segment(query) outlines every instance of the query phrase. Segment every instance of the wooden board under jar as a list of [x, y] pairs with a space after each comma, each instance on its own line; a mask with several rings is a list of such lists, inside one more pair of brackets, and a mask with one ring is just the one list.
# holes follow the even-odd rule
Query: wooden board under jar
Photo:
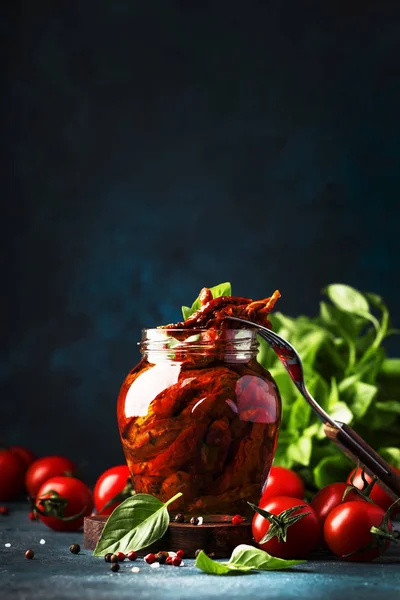
[[[184, 550], [186, 558], [194, 558], [196, 550], [201, 549], [208, 554], [213, 553], [216, 558], [228, 558], [236, 546], [240, 544], [254, 544], [251, 528], [251, 521], [246, 521], [239, 525], [233, 525], [230, 521], [231, 517], [209, 516], [203, 524], [193, 525], [189, 523], [181, 523], [171, 522], [167, 531], [160, 540], [142, 550], [137, 551], [139, 556], [143, 556], [151, 552]], [[84, 518], [84, 547], [90, 550], [94, 549], [105, 525], [107, 517], [103, 516], [93, 515]]]

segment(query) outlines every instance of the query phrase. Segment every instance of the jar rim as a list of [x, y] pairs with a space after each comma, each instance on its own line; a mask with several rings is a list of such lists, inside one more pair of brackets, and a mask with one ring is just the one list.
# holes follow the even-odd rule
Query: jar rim
[[141, 328], [142, 339], [149, 334], [153, 337], [161, 337], [167, 335], [174, 337], [174, 335], [187, 334], [189, 338], [193, 335], [208, 335], [212, 332], [214, 332], [218, 335], [226, 335], [226, 337], [253, 337], [258, 334], [256, 328], [212, 328], [182, 328], [154, 327], [152, 328]]

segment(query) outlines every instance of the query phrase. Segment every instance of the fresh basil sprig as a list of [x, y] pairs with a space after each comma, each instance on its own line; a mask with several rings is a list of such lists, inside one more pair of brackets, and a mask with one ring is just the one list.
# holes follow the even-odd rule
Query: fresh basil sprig
[[126, 553], [131, 550], [138, 550], [146, 547], [158, 540], [164, 535], [168, 528], [170, 520], [167, 507], [183, 494], [179, 493], [164, 503], [149, 494], [138, 494], [125, 500], [115, 509], [108, 519], [94, 551], [94, 556], [103, 556], [108, 553], [122, 552]]
[[252, 571], [259, 570], [266, 571], [287, 569], [307, 561], [301, 560], [286, 560], [274, 557], [262, 550], [246, 544], [241, 544], [234, 549], [228, 562], [218, 562], [211, 559], [202, 551], [197, 555], [195, 566], [207, 573], [217, 575], [232, 575], [247, 574]]

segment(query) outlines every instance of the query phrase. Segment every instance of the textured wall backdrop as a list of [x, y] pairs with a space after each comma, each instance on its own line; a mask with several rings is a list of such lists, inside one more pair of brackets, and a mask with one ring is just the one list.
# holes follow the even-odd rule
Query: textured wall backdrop
[[[7, 38], [3, 120], [5, 205], [1, 221], [1, 243], [3, 248], [1, 400], [0, 435], [10, 442], [29, 445], [39, 453], [69, 453], [92, 475], [122, 459], [115, 417], [115, 401], [121, 381], [137, 360], [140, 328], [179, 319], [181, 303], [191, 303], [201, 287], [230, 279], [237, 295], [268, 296], [277, 286], [283, 294], [279, 309], [292, 315], [316, 313], [324, 284], [341, 281], [383, 295], [392, 311], [395, 326], [400, 327], [399, 245], [400, 107], [398, 5], [394, 2], [346, 1], [310, 2], [284, 1], [216, 2], [87, 0], [83, 2], [15, 2], [2, 14], [1, 27]], [[400, 354], [399, 341], [392, 341], [391, 353]]]

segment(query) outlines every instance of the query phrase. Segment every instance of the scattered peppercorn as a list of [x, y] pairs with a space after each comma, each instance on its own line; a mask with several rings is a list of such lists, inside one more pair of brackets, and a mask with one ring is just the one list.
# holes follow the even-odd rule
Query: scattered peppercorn
[[198, 525], [199, 521], [200, 520], [196, 517], [192, 517], [190, 520], [190, 523], [193, 525]]
[[233, 525], [240, 525], [244, 520], [242, 516], [237, 514], [233, 516], [231, 521]]
[[182, 562], [182, 558], [178, 556], [176, 556], [172, 558], [172, 565], [175, 566], [180, 566], [181, 562]]
[[166, 561], [167, 557], [164, 552], [160, 552], [155, 555], [155, 557], [156, 561], [160, 563], [160, 564], [164, 564]]
[[200, 553], [200, 552], [204, 551], [201, 549], [197, 549], [195, 552], [194, 556], [195, 556], [196, 559], [197, 557]]
[[33, 521], [37, 520], [37, 515], [35, 511], [30, 511], [28, 515], [29, 519]]
[[9, 509], [5, 506], [0, 506], [0, 514], [5, 516], [9, 514]]
[[124, 553], [122, 552], [118, 552], [117, 555], [118, 559], [120, 562], [124, 561], [126, 557]]
[[116, 572], [118, 572], [120, 570], [120, 566], [118, 562], [117, 563], [113, 563], [111, 566], [111, 571]]
[[73, 554], [78, 554], [80, 551], [80, 545], [78, 544], [71, 544], [69, 548], [70, 552]]
[[179, 513], [175, 516], [174, 521], [178, 523], [183, 523], [185, 519], [185, 518], [183, 513]]
[[105, 562], [106, 562], [110, 563], [111, 561], [111, 559], [112, 553], [107, 553], [104, 557]]
[[215, 552], [209, 552], [211, 553], [207, 554], [208, 557], [213, 559], [214, 557], [215, 559]]
[[137, 554], [136, 552], [132, 550], [133, 551], [129, 551], [127, 555], [128, 560], [132, 561], [136, 561], [137, 559]]
[[154, 564], [152, 563], [156, 562], [156, 558], [154, 554], [155, 553], [149, 553], [144, 557], [144, 561], [149, 564]]
[[183, 558], [185, 554], [183, 550], [181, 549], [180, 549], [176, 552], [177, 556], [178, 556], [182, 559]]
[[111, 563], [115, 563], [119, 562], [119, 560], [117, 554], [112, 554], [110, 557], [110, 561]]
[[34, 554], [33, 550], [29, 549], [25, 552], [25, 557], [28, 559], [32, 559], [34, 558]]

